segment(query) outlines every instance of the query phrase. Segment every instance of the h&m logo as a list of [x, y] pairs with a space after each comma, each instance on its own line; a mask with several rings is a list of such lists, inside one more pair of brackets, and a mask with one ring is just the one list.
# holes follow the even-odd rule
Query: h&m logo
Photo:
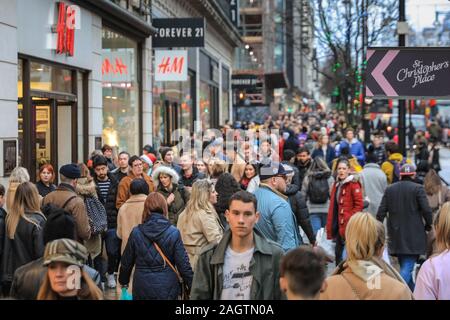
[[63, 2], [57, 2], [58, 12], [58, 16], [57, 23], [52, 29], [54, 33], [57, 33], [56, 52], [58, 54], [65, 54], [69, 56], [74, 56], [75, 34], [75, 29], [80, 29], [80, 15], [81, 11], [79, 7], [75, 5], [68, 5]]

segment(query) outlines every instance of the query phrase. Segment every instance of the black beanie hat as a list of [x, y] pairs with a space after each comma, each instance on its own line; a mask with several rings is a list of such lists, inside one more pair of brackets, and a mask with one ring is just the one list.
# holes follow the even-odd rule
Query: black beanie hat
[[132, 181], [130, 187], [130, 193], [133, 195], [143, 194], [148, 195], [150, 191], [149, 192], [149, 187], [147, 183], [144, 179], [136, 179]]
[[105, 156], [99, 155], [95, 157], [94, 156], [93, 163], [93, 168], [97, 168], [95, 167], [103, 165], [105, 166], [108, 166], [108, 162]]
[[44, 244], [59, 239], [66, 238], [71, 239], [75, 239], [75, 221], [72, 215], [66, 211], [53, 205], [49, 205], [43, 209], [43, 213], [46, 215], [47, 219], [46, 223], [43, 229]]

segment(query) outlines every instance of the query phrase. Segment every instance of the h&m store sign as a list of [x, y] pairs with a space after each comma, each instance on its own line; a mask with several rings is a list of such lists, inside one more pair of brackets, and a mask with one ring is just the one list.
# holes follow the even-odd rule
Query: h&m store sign
[[153, 19], [152, 25], [158, 30], [152, 39], [152, 44], [154, 48], [169, 48], [192, 47], [204, 47], [205, 25], [205, 18], [170, 18], [168, 19]]
[[81, 8], [75, 5], [70, 5], [63, 2], [57, 2], [57, 11], [56, 23], [52, 27], [52, 32], [56, 34], [56, 44], [53, 48], [56, 50], [56, 54], [71, 56], [74, 56], [75, 40], [75, 30], [80, 29], [81, 23]]

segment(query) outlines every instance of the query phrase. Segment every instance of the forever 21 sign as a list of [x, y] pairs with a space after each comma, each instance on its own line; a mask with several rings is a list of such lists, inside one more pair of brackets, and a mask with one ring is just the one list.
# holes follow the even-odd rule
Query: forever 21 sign
[[153, 25], [158, 31], [153, 37], [152, 44], [154, 48], [190, 47], [204, 47], [205, 23], [204, 18], [171, 18], [169, 19], [153, 19]]

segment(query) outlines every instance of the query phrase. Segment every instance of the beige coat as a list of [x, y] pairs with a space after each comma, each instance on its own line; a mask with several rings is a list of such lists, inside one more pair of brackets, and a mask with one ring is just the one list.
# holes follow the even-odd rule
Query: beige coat
[[[360, 270], [357, 275], [348, 265], [344, 265], [345, 269], [341, 272], [336, 272], [327, 279], [327, 288], [320, 296], [320, 300], [413, 300], [412, 293], [406, 284], [388, 275], [382, 269], [378, 269], [372, 265], [362, 276]], [[376, 272], [377, 277], [371, 278]], [[370, 278], [373, 280], [368, 280]]]
[[128, 239], [134, 227], [135, 227], [142, 223], [142, 217], [144, 208], [144, 204], [147, 197], [147, 195], [143, 194], [133, 195], [123, 204], [119, 210], [117, 220], [117, 236], [122, 240], [121, 253], [123, 253], [127, 244]]
[[209, 212], [202, 210], [197, 212], [187, 213], [186, 208], [180, 215], [178, 219], [177, 227], [180, 231], [183, 243], [188, 254], [192, 269], [194, 270], [201, 250], [206, 245], [212, 243], [217, 243], [222, 239], [223, 233], [223, 228], [220, 222], [220, 220], [215, 210]]

